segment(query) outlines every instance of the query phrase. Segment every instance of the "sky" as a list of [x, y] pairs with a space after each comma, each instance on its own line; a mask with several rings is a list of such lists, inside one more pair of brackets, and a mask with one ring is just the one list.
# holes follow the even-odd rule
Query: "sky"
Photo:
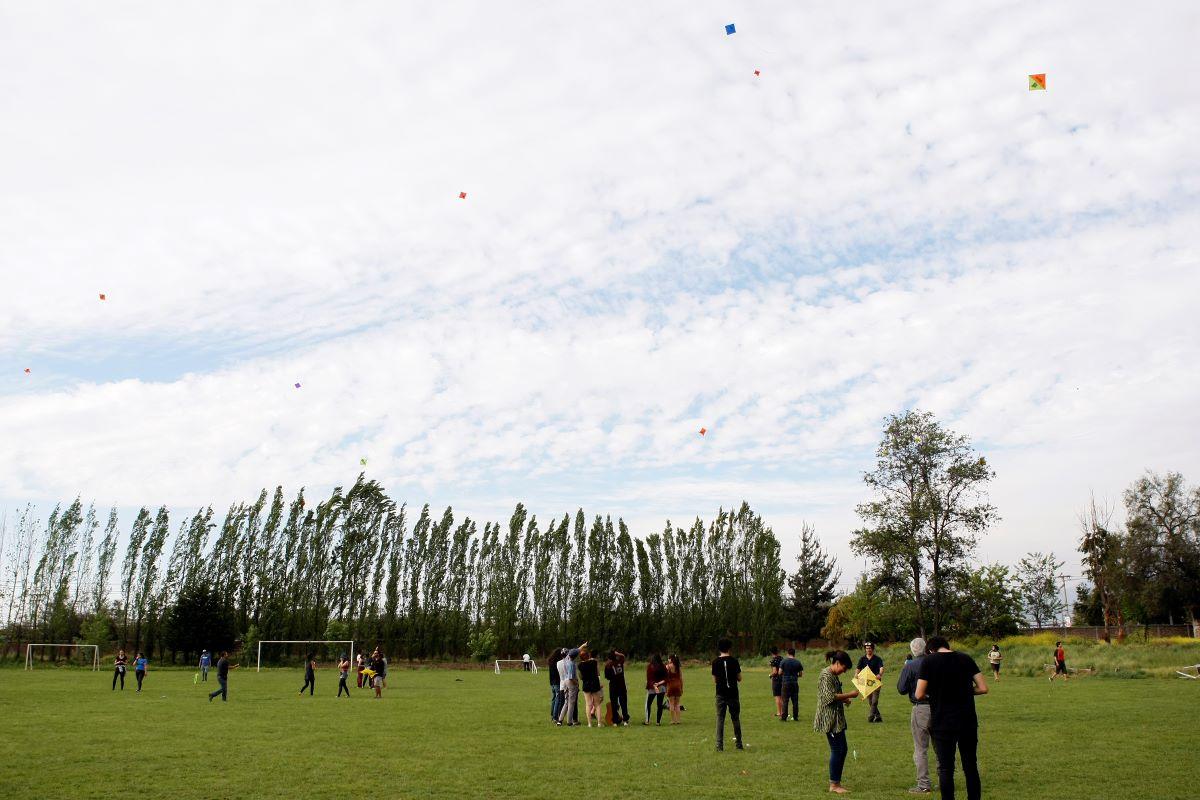
[[[1200, 168], [1200, 5], [1189, 2], [946, 2], [578, 3], [0, 2], [0, 399], [0, 511], [73, 499], [120, 508], [126, 531], [138, 506], [166, 505], [180, 515], [254, 499], [263, 486], [319, 496], [365, 472], [399, 501], [502, 521], [519, 501], [544, 520], [577, 510], [623, 517], [640, 536], [748, 501], [778, 533], [789, 566], [802, 522], [810, 522], [851, 580], [863, 565], [848, 548], [885, 415], [920, 407], [969, 438], [997, 471], [989, 493], [1002, 518], [980, 542], [979, 560], [1013, 563], [1028, 551], [1055, 551], [1077, 576], [1077, 516], [1092, 495], [1111, 504], [1147, 468], [1200, 479]], [[1029, 91], [1028, 74], [1046, 73], [1047, 91]]]

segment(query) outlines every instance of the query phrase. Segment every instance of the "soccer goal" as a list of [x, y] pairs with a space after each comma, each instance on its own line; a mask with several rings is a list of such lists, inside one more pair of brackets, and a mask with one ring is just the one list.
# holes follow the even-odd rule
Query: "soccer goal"
[[[525, 662], [521, 659], [499, 659], [495, 661], [495, 674], [499, 674], [505, 670], [515, 670], [520, 671], [524, 669]], [[530, 671], [535, 674], [538, 672], [536, 662], [530, 661]]]
[[291, 645], [298, 644], [327, 646], [345, 644], [349, 646], [349, 660], [353, 665], [355, 652], [353, 641], [341, 640], [267, 640], [258, 642], [256, 673], [261, 671], [263, 645], [268, 644]]
[[[25, 669], [30, 671], [33, 667], [33, 648], [75, 648], [85, 659], [90, 655], [90, 660], [93, 672], [99, 670], [99, 645], [77, 644], [35, 643], [29, 643], [27, 647]], [[90, 648], [91, 654], [86, 653]]]

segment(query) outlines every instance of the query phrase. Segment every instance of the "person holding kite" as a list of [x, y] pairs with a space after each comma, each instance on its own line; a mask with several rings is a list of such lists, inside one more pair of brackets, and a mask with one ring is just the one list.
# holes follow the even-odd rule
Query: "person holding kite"
[[[881, 680], [884, 669], [884, 661], [876, 654], [873, 642], [864, 642], [864, 655], [859, 659], [857, 667], [860, 673], [865, 668], [869, 668], [877, 680]], [[869, 708], [868, 723], [883, 722], [882, 717], [878, 710], [879, 692], [873, 692], [867, 697]]]
[[825, 654], [829, 665], [819, 674], [817, 688], [817, 706], [814, 722], [814, 730], [826, 735], [830, 750], [829, 773], [829, 792], [843, 794], [849, 791], [841, 783], [843, 770], [848, 750], [846, 735], [847, 726], [845, 708], [855, 698], [859, 696], [859, 691], [843, 692], [839, 676], [852, 668], [850, 656], [842, 650], [835, 650]]

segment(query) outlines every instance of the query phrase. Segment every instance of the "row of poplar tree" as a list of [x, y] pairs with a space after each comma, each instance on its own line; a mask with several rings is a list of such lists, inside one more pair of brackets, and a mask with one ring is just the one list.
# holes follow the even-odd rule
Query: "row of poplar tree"
[[150, 652], [160, 659], [191, 658], [201, 649], [267, 640], [339, 639], [382, 644], [394, 658], [503, 657], [588, 640], [642, 654], [667, 648], [687, 653], [708, 651], [719, 636], [733, 634], [749, 649], [774, 640], [780, 629], [784, 575], [777, 536], [747, 504], [684, 528], [667, 523], [662, 532], [635, 538], [622, 520], [576, 513], [542, 523], [519, 503], [506, 524], [457, 519], [449, 507], [439, 516], [426, 505], [417, 515], [390, 499], [378, 483], [361, 475], [353, 486], [312, 505], [302, 491], [289, 502], [281, 488], [230, 508], [218, 525], [211, 506], [182, 521], [172, 538], [169, 510], [141, 508], [126, 536], [120, 536], [115, 508], [103, 526], [95, 509], [78, 501], [54, 509], [44, 526], [28, 506], [18, 517], [7, 548], [2, 588], [10, 653], [22, 642], [89, 642]]

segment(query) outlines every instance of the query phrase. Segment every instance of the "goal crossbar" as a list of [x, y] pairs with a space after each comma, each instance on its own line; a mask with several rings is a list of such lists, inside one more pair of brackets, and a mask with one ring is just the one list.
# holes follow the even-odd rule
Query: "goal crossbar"
[[99, 645], [81, 644], [39, 643], [27, 643], [25, 669], [30, 671], [33, 667], [32, 652], [33, 647], [56, 647], [79, 648], [93, 648], [93, 663], [92, 668], [94, 672], [99, 670]]
[[261, 666], [262, 644], [313, 644], [328, 645], [345, 644], [349, 645], [349, 659], [353, 665], [355, 652], [353, 640], [266, 640], [258, 642], [256, 672], [261, 672]]
[[522, 664], [529, 663], [531, 666], [531, 672], [535, 674], [538, 672], [537, 663], [533, 661], [526, 662], [522, 659], [497, 659], [495, 662], [495, 674], [501, 674], [501, 664], [505, 663]]

